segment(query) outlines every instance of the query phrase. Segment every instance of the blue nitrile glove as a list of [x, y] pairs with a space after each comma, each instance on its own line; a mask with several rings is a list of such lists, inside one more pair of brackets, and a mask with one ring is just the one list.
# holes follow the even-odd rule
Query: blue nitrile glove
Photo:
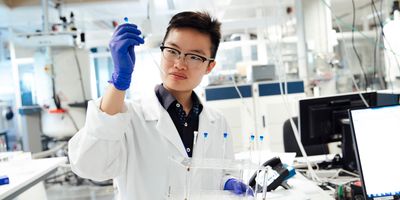
[[136, 46], [144, 43], [144, 39], [139, 36], [141, 32], [136, 25], [130, 23], [126, 23], [119, 26], [115, 31], [110, 42], [109, 46], [114, 64], [114, 71], [110, 80], [109, 83], [111, 83], [119, 90], [125, 90], [129, 88], [131, 80], [131, 76], [134, 68], [135, 60], [134, 46]]
[[227, 180], [224, 186], [224, 190], [229, 190], [239, 195], [244, 194], [247, 192], [248, 195], [254, 196], [254, 194], [252, 188], [247, 185], [241, 181], [234, 178], [232, 178]]

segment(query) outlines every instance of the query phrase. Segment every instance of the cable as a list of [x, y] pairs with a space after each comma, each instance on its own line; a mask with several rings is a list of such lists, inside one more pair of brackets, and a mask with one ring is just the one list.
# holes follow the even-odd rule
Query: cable
[[[400, 72], [400, 64], [397, 58], [398, 55], [393, 50], [390, 43], [388, 42], [383, 30], [383, 22], [379, 15], [378, 14], [378, 18], [381, 29], [381, 33], [383, 38], [386, 42], [386, 44], [389, 46], [390, 52], [393, 56], [396, 62], [396, 64]], [[394, 93], [393, 88], [393, 81], [391, 80], [389, 75], [388, 75], [390, 83], [391, 83], [392, 87], [392, 93]], [[382, 14], [382, 1], [380, 7], [380, 11]], [[388, 73], [390, 73], [390, 69], [391, 65], [389, 65]], [[377, 9], [374, 3], [373, 6], [374, 7], [376, 11]], [[384, 50], [386, 50], [388, 49], [384, 47]], [[390, 63], [390, 59], [388, 59], [389, 61]]]
[[[382, 49], [387, 50], [393, 55], [394, 59], [399, 70], [400, 72], [400, 64], [397, 58], [398, 55], [393, 50], [390, 43], [387, 40], [384, 33], [383, 28], [383, 21], [380, 16], [380, 15], [377, 14], [379, 25], [381, 29], [380, 34], [381, 32], [382, 38], [386, 41], [386, 45], [390, 48], [389, 49], [384, 46], [383, 45]], [[390, 78], [390, 71], [388, 68], [388, 73], [389, 81], [391, 85], [392, 89], [392, 93], [394, 93], [393, 82]], [[378, 13], [374, 0], [371, 0], [371, 5], [372, 7], [375, 11], [375, 13]], [[383, 4], [381, 0], [380, 9], [380, 14], [382, 14], [382, 6]], [[390, 60], [391, 59], [388, 59], [389, 65], [388, 67], [390, 68], [391, 67]], [[383, 84], [384, 81], [380, 79]], [[374, 16], [375, 18], [375, 15]]]
[[65, 110], [66, 115], [69, 117], [73, 124], [73, 125], [77, 132], [78, 130], [79, 132], [79, 129], [76, 122], [75, 121], [72, 116], [69, 112], [68, 110]]
[[156, 60], [153, 56], [149, 49], [147, 48], [145, 48], [146, 52], [149, 54], [152, 59], [153, 62], [157, 68], [160, 72], [161, 74], [165, 75], [165, 73], [162, 69], [160, 65], [158, 64]]
[[81, 70], [81, 66], [77, 55], [76, 48], [74, 47], [72, 47], [74, 52], [74, 56], [77, 67], [81, 88], [82, 93], [83, 97], [83, 101], [85, 102], [87, 100], [83, 82]]
[[[246, 110], [248, 115], [250, 116], [248, 117], [252, 117], [252, 113], [247, 104], [245, 104], [244, 99], [238, 87], [233, 74], [231, 76], [232, 82], [236, 91], [238, 94], [241, 100], [242, 105], [244, 106]], [[255, 118], [254, 120], [256, 121]]]
[[[379, 22], [380, 20], [381, 32], [384, 42], [385, 40], [388, 47], [385, 47], [385, 45], [383, 43], [379, 45], [380, 49], [383, 49], [384, 51], [388, 51], [388, 53], [390, 53], [394, 56], [396, 63], [396, 65], [400, 72], [400, 64], [397, 58], [397, 56], [400, 56], [400, 55], [393, 51], [390, 44], [387, 40], [383, 31], [383, 22], [379, 15], [377, 15]], [[346, 26], [348, 28], [354, 28], [356, 31], [356, 28], [348, 25], [337, 17], [333, 9], [330, 5], [327, 4], [325, 0], [321, 0], [327, 8], [331, 11], [332, 15], [335, 19], [337, 25], [338, 25], [339, 28], [341, 23], [342, 24]], [[371, 42], [371, 44], [374, 44], [375, 42], [370, 40], [364, 33], [357, 30], [358, 33], [362, 36], [367, 39], [367, 41]], [[389, 79], [390, 84], [393, 86], [392, 80]], [[382, 1], [381, 3], [381, 14], [382, 12]], [[341, 33], [342, 31], [342, 38], [343, 36], [343, 31], [339, 30]], [[355, 85], [357, 89], [359, 87]], [[354, 79], [353, 82], [354, 83], [355, 83]]]
[[[283, 67], [280, 67], [281, 71], [281, 72], [278, 77], [279, 81], [279, 85], [281, 96], [283, 100], [286, 112], [289, 118], [290, 123], [297, 143], [299, 147], [300, 151], [306, 162], [308, 170], [310, 174], [312, 180], [316, 182], [321, 182], [321, 180], [317, 175], [311, 165], [311, 163], [308, 158], [308, 156], [305, 150], [300, 138], [300, 134], [294, 122], [292, 117], [293, 115], [289, 107], [288, 92], [288, 86], [286, 77], [286, 73]], [[281, 37], [278, 37], [277, 43], [278, 47], [274, 49], [278, 52], [278, 55], [273, 57], [277, 58], [276, 66], [283, 66], [282, 55]], [[282, 36], [279, 32], [279, 31], [275, 29], [277, 31], [278, 35]], [[282, 80], [282, 74], [283, 76], [283, 83]], [[279, 10], [281, 9], [276, 9]], [[270, 51], [273, 52], [275, 51]]]
[[[380, 10], [379, 15], [374, 0], [371, 0], [371, 6], [373, 10], [373, 14], [375, 12], [377, 16], [379, 24], [380, 30], [379, 34], [377, 37], [375, 45], [375, 52], [374, 57], [376, 60], [376, 49], [378, 46], [378, 41], [382, 38], [380, 37], [384, 37], [383, 27], [383, 23], [381, 18], [380, 15], [382, 15], [382, 7], [383, 3], [382, 0], [381, 1], [380, 6]], [[379, 75], [379, 80], [381, 84], [381, 88], [385, 88], [385, 85], [383, 79], [382, 80], [383, 75]], [[376, 64], [374, 70], [374, 77], [376, 76], [375, 72], [376, 68]], [[378, 32], [378, 27], [376, 27], [376, 32]], [[375, 21], [375, 14], [374, 16], [374, 23]], [[392, 82], [390, 78], [389, 80], [391, 82]], [[386, 49], [384, 48], [383, 48], [384, 50]], [[390, 77], [389, 74], [388, 76]], [[390, 65], [389, 66], [390, 68]], [[393, 87], [393, 84], [392, 85]]]
[[59, 150], [65, 147], [66, 145], [67, 147], [67, 142], [63, 142], [54, 147], [48, 150], [39, 152], [37, 153], [32, 154], [32, 159], [45, 158], [49, 156], [53, 155]]
[[[384, 76], [382, 70], [379, 70], [380, 74], [378, 76], [381, 86], [382, 89], [386, 88], [387, 84], [385, 82], [383, 78]], [[380, 24], [381, 29], [380, 30], [380, 34], [379, 39], [381, 42], [383, 35], [383, 22], [382, 22], [380, 17], [378, 14], [378, 20]], [[380, 5], [380, 15], [382, 15], [383, 0], [381, 0]], [[381, 58], [380, 56], [379, 58]]]
[[[344, 33], [343, 35], [343, 30], [339, 22], [340, 21], [337, 16], [336, 17], [334, 10], [324, 1], [326, 0], [321, 0], [330, 11], [331, 11], [332, 15], [333, 16], [338, 27], [339, 31], [342, 35], [342, 39], [344, 44], [345, 44]], [[367, 101], [365, 99], [359, 87], [358, 86], [356, 81], [354, 77], [354, 75], [353, 73], [351, 77], [354, 87], [355, 85], [356, 90], [358, 93], [363, 102], [366, 107], [369, 107], [369, 105]], [[343, 60], [345, 64], [345, 65], [349, 66], [349, 63], [347, 57], [345, 57], [344, 55]], [[343, 48], [345, 52], [345, 55], [349, 55], [348, 51], [347, 50], [346, 45], [343, 45]]]
[[[373, 64], [374, 64], [373, 69], [373, 76], [372, 85], [372, 89], [374, 89], [374, 80], [376, 76], [377, 66], [376, 68], [377, 62], [377, 47], [379, 39], [379, 36], [378, 29], [379, 28], [375, 27], [375, 43], [374, 47]], [[371, 10], [373, 17], [374, 24], [377, 24], [376, 21], [377, 20], [375, 14], [378, 15], [378, 14], [374, 9], [374, 0], [371, 0], [371, 5], [370, 3]]]
[[368, 88], [368, 80], [365, 72], [362, 65], [362, 61], [358, 52], [355, 46], [354, 40], [355, 26], [356, 12], [354, 0], [352, 0], [353, 17], [352, 20], [352, 45], [354, 52], [355, 53], [360, 65], [360, 68], [365, 80], [365, 90], [369, 89]]

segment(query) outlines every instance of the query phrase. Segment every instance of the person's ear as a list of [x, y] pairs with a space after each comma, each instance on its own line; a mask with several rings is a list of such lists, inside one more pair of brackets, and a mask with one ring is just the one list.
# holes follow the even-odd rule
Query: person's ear
[[208, 74], [212, 71], [216, 64], [216, 61], [211, 61], [207, 67], [206, 74]]

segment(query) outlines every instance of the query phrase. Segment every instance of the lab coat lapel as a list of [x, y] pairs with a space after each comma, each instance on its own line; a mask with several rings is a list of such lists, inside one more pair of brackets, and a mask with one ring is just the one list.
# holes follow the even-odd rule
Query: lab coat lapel
[[160, 113], [160, 118], [158, 121], [157, 126], [156, 126], [159, 133], [170, 141], [184, 157], [188, 157], [187, 152], [186, 154], [185, 148], [177, 130], [172, 120], [167, 111], [160, 106]]
[[157, 121], [156, 128], [158, 132], [161, 136], [166, 138], [180, 153], [184, 157], [188, 157], [181, 139], [177, 130], [169, 114], [162, 106], [159, 102], [154, 92], [151, 96], [144, 98], [142, 102], [142, 106], [144, 117], [146, 121]]

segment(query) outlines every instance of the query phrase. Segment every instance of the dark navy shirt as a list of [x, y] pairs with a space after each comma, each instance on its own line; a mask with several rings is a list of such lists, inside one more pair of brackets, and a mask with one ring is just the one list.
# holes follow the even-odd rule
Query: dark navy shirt
[[194, 135], [194, 131], [198, 131], [199, 121], [199, 116], [203, 108], [203, 107], [198, 98], [196, 94], [193, 91], [191, 96], [193, 104], [188, 116], [183, 109], [183, 106], [178, 102], [174, 96], [165, 89], [163, 85], [157, 85], [155, 89], [156, 96], [161, 104], [164, 108], [169, 114], [177, 130], [184, 145], [186, 151], [189, 157], [192, 157], [193, 145]]

